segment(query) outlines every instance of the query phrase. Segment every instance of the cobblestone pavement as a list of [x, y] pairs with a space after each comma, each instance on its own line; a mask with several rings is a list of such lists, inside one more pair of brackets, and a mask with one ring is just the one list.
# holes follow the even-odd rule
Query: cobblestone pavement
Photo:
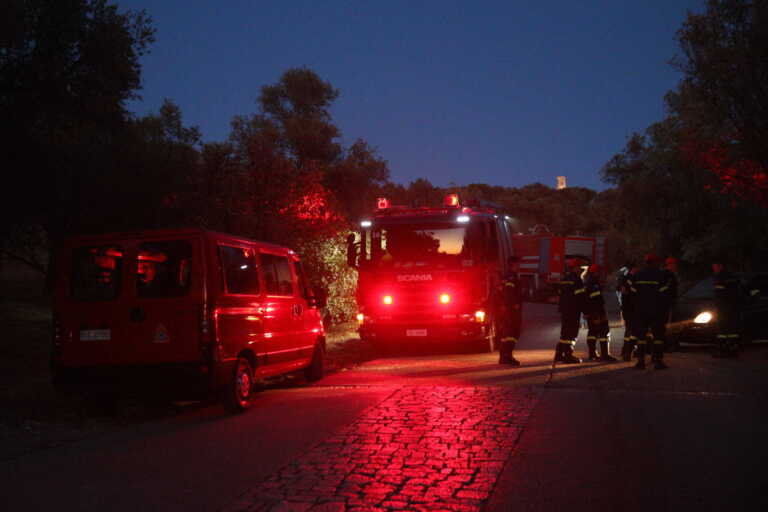
[[421, 510], [476, 511], [483, 506], [540, 396], [540, 392], [532, 388], [447, 387], [407, 387], [398, 389], [382, 402], [365, 410], [354, 422], [319, 444], [246, 492], [226, 508], [226, 512], [242, 511], [329, 512], [336, 511]]

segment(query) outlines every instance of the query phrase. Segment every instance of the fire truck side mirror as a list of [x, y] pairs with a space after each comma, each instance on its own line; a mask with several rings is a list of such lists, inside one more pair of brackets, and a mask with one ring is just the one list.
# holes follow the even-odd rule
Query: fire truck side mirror
[[315, 306], [319, 308], [323, 308], [327, 306], [327, 302], [328, 294], [326, 289], [320, 286], [314, 286], [313, 289], [313, 293], [311, 303]]
[[357, 266], [357, 246], [355, 243], [355, 234], [352, 233], [347, 236], [346, 242], [347, 244], [347, 262], [348, 266], [356, 268]]

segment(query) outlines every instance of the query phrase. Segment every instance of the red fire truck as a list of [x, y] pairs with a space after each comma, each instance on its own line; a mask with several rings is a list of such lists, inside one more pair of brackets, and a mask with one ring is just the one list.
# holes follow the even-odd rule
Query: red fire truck
[[358, 269], [357, 298], [360, 337], [382, 346], [401, 341], [413, 342], [422, 341], [438, 342], [463, 341], [476, 344], [485, 350], [494, 351], [495, 320], [489, 308], [491, 293], [505, 271], [512, 251], [511, 230], [508, 218], [487, 207], [461, 205], [457, 194], [448, 194], [440, 207], [413, 207], [393, 206], [386, 198], [379, 198], [375, 214], [361, 221], [359, 231], [348, 236], [348, 263]]
[[550, 233], [534, 233], [532, 234], [516, 234], [512, 236], [512, 243], [514, 254], [520, 258], [520, 269], [519, 273], [524, 293], [531, 301], [552, 302], [557, 302], [557, 289], [556, 284], [561, 278], [566, 258], [577, 257], [583, 260], [584, 264], [596, 263], [605, 268], [605, 238], [601, 236], [556, 236]]

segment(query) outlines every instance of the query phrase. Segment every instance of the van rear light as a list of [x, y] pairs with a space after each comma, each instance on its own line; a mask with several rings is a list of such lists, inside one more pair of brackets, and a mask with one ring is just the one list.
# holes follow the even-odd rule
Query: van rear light
[[358, 313], [356, 316], [356, 318], [359, 324], [363, 324], [365, 318], [363, 313]]
[[486, 314], [484, 310], [477, 310], [475, 313], [475, 320], [480, 323], [484, 323]]
[[208, 344], [211, 340], [210, 334], [211, 330], [211, 326], [209, 320], [209, 313], [208, 308], [205, 304], [201, 306], [200, 313], [200, 324], [199, 326], [201, 338], [201, 344], [204, 345]]
[[71, 331], [67, 332], [67, 331], [62, 324], [56, 317], [53, 320], [52, 330], [53, 342], [55, 347], [60, 347], [64, 343], [71, 341], [72, 336]]
[[63, 333], [61, 324], [57, 319], [53, 319], [53, 341], [56, 346], [62, 345], [63, 337]]

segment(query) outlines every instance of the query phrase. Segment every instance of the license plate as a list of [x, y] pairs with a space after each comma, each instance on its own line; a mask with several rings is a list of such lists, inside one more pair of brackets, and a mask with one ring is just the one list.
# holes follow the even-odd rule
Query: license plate
[[426, 337], [427, 335], [427, 329], [409, 329], [407, 330], [406, 331], [406, 336], [411, 337]]
[[80, 330], [80, 341], [102, 341], [111, 339], [111, 329], [94, 329], [90, 330]]

